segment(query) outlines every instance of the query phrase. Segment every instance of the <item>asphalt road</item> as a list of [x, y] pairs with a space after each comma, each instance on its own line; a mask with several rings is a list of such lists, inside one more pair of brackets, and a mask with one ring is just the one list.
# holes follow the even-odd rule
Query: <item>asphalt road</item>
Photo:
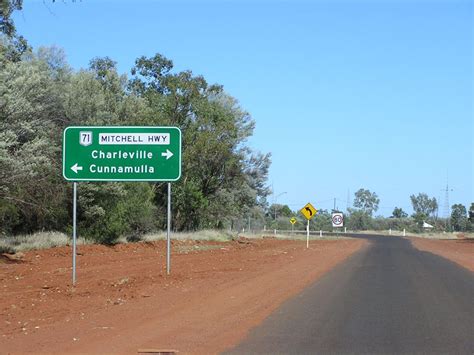
[[474, 274], [443, 258], [413, 248], [408, 240], [395, 237], [363, 236], [371, 241], [371, 245], [352, 256], [294, 298], [285, 303], [258, 327], [251, 331], [248, 337], [228, 354], [451, 354], [474, 354]]

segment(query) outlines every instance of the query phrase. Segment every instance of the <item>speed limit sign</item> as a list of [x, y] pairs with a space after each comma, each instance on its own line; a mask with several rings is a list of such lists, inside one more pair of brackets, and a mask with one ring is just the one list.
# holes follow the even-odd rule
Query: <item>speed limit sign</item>
[[332, 216], [332, 226], [335, 227], [343, 227], [343, 223], [344, 219], [343, 217], [343, 213], [333, 213]]

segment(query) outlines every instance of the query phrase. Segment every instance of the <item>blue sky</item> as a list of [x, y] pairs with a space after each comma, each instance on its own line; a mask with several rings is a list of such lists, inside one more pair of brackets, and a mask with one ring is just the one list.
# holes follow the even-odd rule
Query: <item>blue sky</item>
[[470, 0], [330, 1], [179, 1], [110, 1], [90, 0], [57, 2], [24, 0], [24, 10], [14, 16], [19, 33], [25, 36], [34, 47], [54, 45], [64, 48], [69, 62], [76, 69], [87, 67], [90, 59], [97, 56], [108, 56], [117, 61], [120, 72], [128, 74], [137, 56], [160, 53], [173, 60], [176, 70], [188, 69], [203, 76], [211, 83], [220, 83], [256, 121], [255, 135], [247, 143], [256, 150], [273, 153], [269, 182], [274, 188], [278, 203], [287, 203], [294, 211], [310, 201], [318, 208], [330, 209], [336, 197], [338, 207], [346, 209], [348, 190], [352, 198], [356, 189], [365, 188], [377, 193], [381, 200], [378, 214], [389, 216], [396, 205], [412, 212], [409, 196], [421, 192], [440, 199], [440, 215], [443, 211], [446, 180], [449, 173], [450, 204], [474, 202], [473, 23], [473, 6]]

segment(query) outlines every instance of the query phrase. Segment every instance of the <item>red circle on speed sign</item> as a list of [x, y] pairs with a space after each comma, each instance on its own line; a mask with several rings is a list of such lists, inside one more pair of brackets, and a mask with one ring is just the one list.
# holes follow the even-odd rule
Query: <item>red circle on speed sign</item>
[[342, 225], [343, 221], [343, 217], [340, 215], [337, 215], [333, 216], [332, 220], [334, 225]]

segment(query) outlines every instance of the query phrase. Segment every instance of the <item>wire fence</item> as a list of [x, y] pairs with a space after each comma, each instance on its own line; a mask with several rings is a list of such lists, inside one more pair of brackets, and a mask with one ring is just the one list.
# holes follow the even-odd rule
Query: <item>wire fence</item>
[[[232, 220], [227, 228], [229, 232], [235, 233], [252, 234], [277, 235], [306, 235], [306, 221], [298, 220], [293, 226], [290, 222], [290, 218], [282, 217], [275, 220], [271, 220], [259, 218], [243, 218]], [[328, 235], [353, 234], [361, 233], [359, 230], [353, 230], [346, 226], [344, 227], [331, 228], [331, 222], [323, 224], [316, 224], [313, 219], [310, 224], [310, 236], [316, 235]], [[369, 228], [370, 230], [389, 235], [398, 236], [406, 236], [411, 231], [409, 226], [403, 224], [399, 225], [395, 223], [389, 223], [381, 228]], [[393, 222], [391, 219], [389, 222]]]

